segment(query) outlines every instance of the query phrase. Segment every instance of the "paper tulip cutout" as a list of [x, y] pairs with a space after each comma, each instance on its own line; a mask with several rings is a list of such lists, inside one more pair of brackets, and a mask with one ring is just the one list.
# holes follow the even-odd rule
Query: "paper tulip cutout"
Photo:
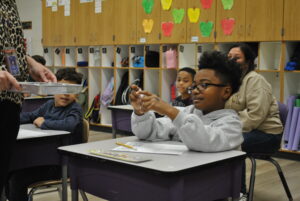
[[200, 22], [199, 24], [201, 33], [203, 37], [209, 37], [212, 31], [214, 24], [213, 22]]
[[213, 0], [201, 0], [202, 7], [205, 9], [207, 9], [211, 8]]
[[163, 34], [164, 36], [169, 37], [172, 35], [172, 31], [174, 26], [174, 23], [172, 22], [163, 22], [162, 24], [162, 28]]
[[231, 18], [229, 19], [223, 19], [221, 22], [221, 24], [224, 35], [230, 35], [232, 34], [235, 23], [235, 19]]
[[154, 0], [143, 0], [142, 3], [142, 5], [144, 9], [145, 13], [150, 14], [152, 11], [154, 3]]
[[172, 12], [173, 17], [175, 24], [179, 24], [182, 23], [183, 18], [184, 18], [185, 11], [182, 7], [182, 9], [173, 9]]
[[228, 10], [232, 9], [234, 2], [234, 0], [222, 0], [222, 5], [223, 3], [224, 10]]
[[154, 21], [151, 19], [144, 19], [142, 24], [144, 29], [144, 32], [147, 33], [151, 33], [152, 32], [153, 24], [154, 26]]
[[162, 9], [165, 10], [169, 10], [171, 6], [172, 2], [172, 0], [161, 0]]
[[188, 8], [188, 17], [190, 22], [193, 23], [197, 23], [200, 15], [200, 9], [198, 8]]

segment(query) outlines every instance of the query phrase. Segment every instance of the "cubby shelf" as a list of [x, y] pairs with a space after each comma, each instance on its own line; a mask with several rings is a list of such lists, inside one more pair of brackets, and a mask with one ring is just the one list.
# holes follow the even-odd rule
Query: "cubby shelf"
[[293, 151], [281, 148], [279, 151], [282, 152], [291, 153], [292, 154], [296, 154], [300, 155], [300, 152], [298, 151]]
[[[132, 83], [135, 79], [143, 75], [143, 83], [144, 89], [156, 94], [167, 102], [171, 101], [170, 87], [176, 80], [177, 71], [181, 68], [186, 67], [191, 67], [197, 69], [198, 62], [204, 51], [218, 50], [226, 54], [233, 43], [202, 43], [172, 44], [117, 45], [78, 47], [44, 47], [44, 55], [47, 61], [47, 65], [53, 71], [66, 67], [76, 68], [77, 71], [81, 72], [88, 81], [88, 105], [90, 106], [95, 96], [100, 92], [104, 90], [111, 77], [114, 77], [114, 95], [120, 85], [122, 77], [125, 72], [129, 72], [129, 80], [128, 84]], [[257, 55], [256, 64], [257, 66], [256, 71], [265, 77], [267, 81], [271, 84], [275, 97], [282, 102], [285, 102], [290, 95], [300, 94], [300, 84], [297, 84], [300, 77], [300, 70], [290, 71], [285, 71], [284, 66], [295, 49], [299, 42], [253, 42], [249, 43], [254, 49]], [[133, 62], [132, 58], [136, 56], [142, 56], [146, 59], [146, 52], [149, 51], [158, 51], [160, 56], [160, 67], [133, 67]], [[177, 66], [174, 68], [166, 68], [166, 63], [165, 52], [171, 48], [177, 52]], [[97, 126], [111, 126], [111, 112], [107, 108], [102, 107], [100, 112], [101, 120], [100, 124], [91, 124]], [[78, 67], [76, 63], [80, 61], [87, 61], [88, 67]], [[128, 56], [128, 66], [122, 67], [121, 61]], [[69, 55], [66, 54], [68, 49]]]

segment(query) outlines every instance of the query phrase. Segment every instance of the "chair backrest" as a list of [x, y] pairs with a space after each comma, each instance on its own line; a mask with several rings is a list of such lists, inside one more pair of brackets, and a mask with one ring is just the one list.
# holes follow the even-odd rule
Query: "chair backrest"
[[277, 101], [279, 109], [279, 112], [280, 118], [282, 122], [283, 126], [285, 125], [287, 117], [288, 111], [288, 107], [284, 104], [278, 101]]
[[83, 141], [84, 143], [88, 142], [89, 134], [89, 122], [85, 119], [83, 119]]

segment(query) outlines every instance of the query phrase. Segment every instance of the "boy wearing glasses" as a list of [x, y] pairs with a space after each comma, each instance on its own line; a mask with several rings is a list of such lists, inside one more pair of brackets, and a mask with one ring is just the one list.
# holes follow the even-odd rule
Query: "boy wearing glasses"
[[[236, 112], [229, 109], [224, 109], [225, 103], [232, 94], [238, 91], [240, 85], [241, 71], [239, 66], [235, 61], [228, 60], [227, 56], [217, 51], [204, 53], [199, 62], [199, 70], [195, 76], [193, 85], [188, 89], [192, 92], [193, 105], [181, 108], [176, 108], [163, 101], [155, 95], [146, 91], [142, 91], [136, 86], [132, 86], [132, 91], [130, 95], [131, 103], [134, 109], [131, 120], [132, 131], [139, 139], [150, 140], [177, 140], [181, 141], [191, 150], [209, 152], [216, 152], [234, 149], [239, 147], [243, 141], [242, 132], [242, 124]], [[153, 111], [166, 116], [156, 119]]]

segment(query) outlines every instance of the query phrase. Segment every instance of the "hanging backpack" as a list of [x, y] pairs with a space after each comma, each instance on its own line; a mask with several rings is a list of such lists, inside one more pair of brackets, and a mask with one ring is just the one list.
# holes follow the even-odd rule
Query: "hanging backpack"
[[131, 85], [134, 85], [132, 84], [139, 86], [141, 89], [141, 82], [142, 82], [140, 78], [135, 79], [124, 91], [123, 90], [121, 101], [122, 99], [122, 105], [130, 104], [129, 97], [130, 89]]
[[168, 68], [177, 68], [178, 64], [177, 59], [178, 55], [177, 57], [177, 52], [175, 48], [175, 50], [171, 48], [165, 52], [166, 66]]
[[141, 88], [143, 88], [143, 73], [141, 73], [141, 76], [133, 81], [130, 85], [128, 85], [129, 81], [129, 74], [127, 71], [123, 76], [121, 80], [121, 83], [119, 87], [117, 92], [116, 97], [115, 105], [125, 105], [130, 103], [129, 100], [129, 96], [130, 90], [129, 90], [131, 85], [134, 84], [140, 87]]
[[86, 113], [84, 117], [88, 120], [94, 123], [100, 123], [100, 93], [98, 93], [94, 98], [92, 103], [90, 107]]
[[122, 94], [124, 90], [128, 87], [129, 79], [129, 73], [127, 70], [127, 73], [126, 71], [122, 77], [121, 82], [116, 94], [115, 105], [123, 105], [122, 100]]
[[114, 95], [113, 97], [114, 93], [114, 77], [111, 77], [104, 90], [100, 98], [101, 104], [105, 106], [106, 107], [113, 101]]

